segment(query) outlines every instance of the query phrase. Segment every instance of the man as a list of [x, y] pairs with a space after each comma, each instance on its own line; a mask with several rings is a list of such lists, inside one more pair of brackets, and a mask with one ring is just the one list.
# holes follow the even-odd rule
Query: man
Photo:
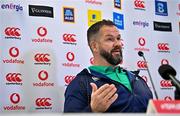
[[64, 112], [146, 112], [147, 107], [149, 99], [152, 99], [152, 94], [145, 81], [141, 77], [136, 74], [129, 71], [123, 69], [118, 65], [122, 60], [121, 36], [116, 26], [112, 21], [108, 20], [103, 20], [94, 24], [88, 29], [87, 34], [88, 43], [94, 57], [94, 64], [86, 69], [82, 70], [76, 77], [68, 86], [66, 89], [65, 94]]

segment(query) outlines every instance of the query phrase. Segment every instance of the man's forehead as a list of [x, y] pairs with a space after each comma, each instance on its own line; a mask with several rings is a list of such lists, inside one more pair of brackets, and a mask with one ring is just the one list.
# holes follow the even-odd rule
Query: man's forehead
[[119, 34], [119, 31], [116, 26], [103, 26], [101, 29], [102, 33], [103, 32], [111, 34], [109, 33], [118, 34]]

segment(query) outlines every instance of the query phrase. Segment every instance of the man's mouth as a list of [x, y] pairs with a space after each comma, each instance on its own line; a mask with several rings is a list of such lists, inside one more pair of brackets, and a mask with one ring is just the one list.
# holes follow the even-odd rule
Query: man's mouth
[[112, 53], [115, 54], [120, 54], [120, 50], [113, 50]]

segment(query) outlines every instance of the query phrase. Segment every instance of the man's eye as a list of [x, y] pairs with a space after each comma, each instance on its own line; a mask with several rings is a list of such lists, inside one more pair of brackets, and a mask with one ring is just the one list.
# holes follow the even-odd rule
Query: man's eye
[[109, 38], [106, 40], [113, 41], [113, 38]]

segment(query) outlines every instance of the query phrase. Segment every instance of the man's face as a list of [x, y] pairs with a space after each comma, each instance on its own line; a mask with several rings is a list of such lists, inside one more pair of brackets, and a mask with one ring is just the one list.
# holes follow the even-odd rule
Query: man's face
[[100, 29], [99, 34], [99, 42], [98, 40], [99, 46], [99, 52], [100, 56], [104, 58], [109, 64], [114, 65], [118, 65], [122, 60], [122, 54], [121, 43], [121, 39], [118, 29], [114, 26], [104, 26]]

